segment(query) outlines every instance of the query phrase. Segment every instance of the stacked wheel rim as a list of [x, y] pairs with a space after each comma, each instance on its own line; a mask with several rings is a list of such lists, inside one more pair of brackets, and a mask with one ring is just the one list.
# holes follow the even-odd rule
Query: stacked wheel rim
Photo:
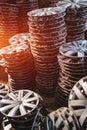
[[87, 107], [87, 77], [85, 77], [81, 79], [76, 83], [71, 91], [69, 98], [69, 107], [76, 115], [79, 120], [80, 123], [84, 130], [86, 130], [87, 128], [87, 114], [86, 113], [87, 109], [86, 105]]
[[13, 36], [9, 39], [9, 42], [12, 46], [13, 45], [20, 44], [18, 45], [25, 43], [23, 44], [27, 44], [29, 47], [30, 49], [30, 37], [29, 33], [21, 33], [17, 34]]
[[13, 4], [16, 3], [16, 0], [0, 0], [0, 3], [9, 3]]
[[87, 4], [85, 2], [79, 3], [81, 2], [76, 3], [76, 5], [75, 7], [73, 1], [71, 5], [71, 6], [67, 8], [66, 13], [65, 19], [67, 27], [67, 42], [70, 42], [74, 40], [80, 40], [85, 39], [85, 22], [87, 19]]
[[87, 75], [87, 65], [86, 67], [87, 59], [87, 42], [86, 40], [76, 41], [65, 44], [60, 47], [59, 52], [58, 59], [60, 67], [60, 69], [58, 81], [58, 88], [57, 86], [55, 97], [57, 106], [67, 106], [68, 102], [68, 100], [69, 94], [72, 88], [77, 81], [81, 78]]
[[29, 19], [29, 23], [30, 37], [31, 39], [30, 44], [32, 53], [34, 58], [35, 66], [37, 73], [36, 81], [38, 89], [41, 93], [46, 95], [49, 96], [53, 95], [56, 85], [58, 74], [58, 68], [57, 55], [60, 44], [62, 44], [65, 42], [66, 30], [65, 26], [64, 17], [65, 13], [63, 9], [59, 8], [42, 8], [44, 9], [40, 9], [32, 11], [28, 13]]
[[18, 11], [19, 13], [18, 8], [16, 5], [12, 4], [4, 3], [0, 3], [0, 41], [1, 47], [8, 45], [8, 42], [9, 38], [17, 33], [18, 33]]
[[24, 33], [29, 32], [27, 21], [28, 21], [27, 14], [28, 12], [32, 10], [40, 8], [39, 7], [39, 1], [37, 0], [31, 0], [33, 1], [29, 0], [25, 1], [27, 0], [18, 0], [20, 1], [16, 1], [16, 2], [19, 7], [19, 31], [20, 33]]
[[4, 48], [0, 50], [0, 54], [2, 55], [2, 59], [5, 59], [3, 60], [5, 69], [8, 74], [8, 80], [10, 84], [10, 86], [14, 89], [30, 89], [32, 90], [36, 88], [35, 85], [35, 74], [36, 76], [34, 67], [33, 58], [31, 52], [29, 49], [29, 46], [25, 44], [15, 44], [17, 45], [12, 45], [5, 47]]
[[72, 0], [74, 1], [66, 0], [67, 1], [62, 0], [55, 4], [57, 7], [62, 6], [64, 8], [66, 8], [66, 14], [65, 18], [67, 29], [67, 35], [66, 39], [68, 39], [65, 41], [69, 42], [73, 42], [72, 41], [85, 39], [85, 23], [87, 20], [87, 5], [86, 1], [78, 1]]
[[46, 130], [48, 130], [48, 127], [50, 130], [54, 129], [59, 130], [59, 129], [64, 130], [81, 130], [80, 124], [79, 123], [75, 115], [72, 111], [67, 108], [63, 107], [64, 108], [61, 108], [49, 114], [48, 117], [46, 117], [44, 125], [45, 129]]
[[1, 100], [0, 109], [1, 112], [7, 119], [11, 124], [9, 125], [18, 130], [22, 129], [23, 130], [27, 130], [32, 128], [32, 125], [34, 121], [35, 116], [37, 115], [38, 109], [42, 108], [43, 107], [42, 98], [37, 94], [32, 91], [28, 90], [19, 90], [15, 91], [11, 93], [10, 93], [4, 97], [5, 98]]

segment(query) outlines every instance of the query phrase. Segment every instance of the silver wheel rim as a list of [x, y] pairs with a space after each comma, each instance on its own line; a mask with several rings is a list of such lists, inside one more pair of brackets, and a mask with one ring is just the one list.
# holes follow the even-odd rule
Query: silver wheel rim
[[[87, 41], [85, 40], [82, 41], [81, 39], [80, 41], [76, 41], [65, 44], [61, 46], [59, 51], [60, 53], [61, 54], [67, 57], [77, 58], [81, 57], [79, 58], [83, 57], [87, 57], [87, 55], [84, 53], [87, 53]], [[73, 55], [76, 54], [75, 56]]]
[[9, 93], [9, 94], [5, 96], [5, 98], [1, 100], [1, 105], [0, 109], [1, 113], [2, 113], [6, 116], [11, 118], [22, 117], [26, 116], [27, 114], [31, 114], [31, 112], [35, 110], [37, 107], [39, 103], [39, 96], [35, 93], [33, 91], [27, 90], [20, 90], [16, 91], [12, 92], [14, 93]]

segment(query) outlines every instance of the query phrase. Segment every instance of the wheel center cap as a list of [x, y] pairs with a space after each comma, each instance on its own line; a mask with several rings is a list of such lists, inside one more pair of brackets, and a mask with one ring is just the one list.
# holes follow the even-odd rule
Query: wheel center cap
[[22, 103], [22, 101], [18, 101], [19, 105], [23, 104]]

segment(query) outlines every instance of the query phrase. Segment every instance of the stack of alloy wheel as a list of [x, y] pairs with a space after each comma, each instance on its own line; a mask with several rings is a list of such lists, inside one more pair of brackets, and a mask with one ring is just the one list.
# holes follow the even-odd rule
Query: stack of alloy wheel
[[39, 7], [39, 1], [37, 0], [17, 0], [16, 3], [19, 7], [19, 31], [20, 33], [24, 33], [29, 32], [27, 21], [28, 21], [27, 13], [32, 10], [40, 8]]
[[68, 102], [68, 100], [69, 94], [72, 88], [77, 81], [81, 78], [87, 75], [87, 41], [85, 40], [79, 40], [81, 41], [76, 41], [64, 44], [60, 47], [59, 51], [58, 60], [60, 67], [59, 77], [58, 81], [58, 85], [56, 91], [55, 97], [57, 106], [67, 106]]
[[0, 2], [3, 3], [9, 3], [11, 1], [9, 0], [1, 0]]
[[12, 3], [12, 4], [17, 2], [15, 1], [17, 0], [0, 0], [1, 3]]
[[28, 45], [30, 49], [30, 34], [28, 33], [20, 33], [18, 34], [17, 34], [13, 36], [9, 39], [9, 43], [12, 45], [14, 45], [19, 44], [19, 45], [23, 43]]
[[66, 10], [66, 14], [65, 19], [67, 27], [67, 42], [70, 42], [76, 40], [80, 40], [85, 39], [85, 23], [87, 19], [87, 2], [86, 1], [84, 2], [85, 1], [80, 1], [80, 0], [77, 2], [74, 0], [73, 1], [72, 3], [71, 1], [71, 6], [69, 6]]
[[63, 107], [59, 109], [58, 109], [55, 111], [49, 114], [48, 117], [46, 117], [44, 124], [44, 129], [42, 130], [49, 130], [47, 129], [51, 130], [55, 130], [53, 129], [58, 130], [82, 130], [76, 116], [70, 109]]
[[31, 130], [31, 127], [33, 130], [33, 128], [38, 126], [39, 125], [38, 118], [40, 115], [41, 114], [45, 115], [44, 114], [45, 109], [44, 111], [43, 107], [43, 101], [41, 97], [36, 93], [32, 92], [34, 91], [26, 90], [18, 90], [13, 92], [12, 92], [8, 94], [1, 100], [0, 107], [0, 111], [5, 117], [5, 121], [4, 119], [2, 123], [3, 125], [3, 129], [6, 130], [11, 130], [9, 129], [14, 128], [16, 130]]
[[4, 46], [8, 45], [8, 41], [10, 37], [18, 33], [18, 11], [19, 13], [17, 5], [13, 4], [5, 3], [0, 3], [0, 48], [2, 48]]
[[1, 62], [2, 64], [1, 65], [5, 67], [5, 70], [8, 74], [8, 80], [13, 89], [29, 89], [34, 90], [35, 88], [35, 72], [33, 58], [31, 52], [30, 50], [29, 52], [29, 46], [25, 44], [15, 44], [17, 45], [12, 45], [5, 47], [0, 50], [0, 54], [2, 55], [2, 62]]
[[30, 42], [31, 49], [34, 59], [37, 74], [36, 81], [37, 87], [38, 89], [41, 93], [46, 95], [49, 96], [53, 95], [57, 84], [58, 72], [59, 67], [57, 59], [58, 50], [60, 45], [64, 43], [65, 43], [66, 35], [66, 29], [64, 20], [65, 12], [66, 11], [61, 8], [42, 8], [44, 9], [39, 9], [32, 11], [28, 13], [29, 19], [28, 17], [29, 23], [29, 28], [31, 41]]
[[87, 130], [87, 76], [81, 79], [76, 83], [71, 91], [69, 98], [69, 107], [76, 115], [79, 120], [79, 121], [81, 125], [84, 130]]
[[65, 18], [67, 29], [67, 36], [66, 38], [67, 42], [71, 42], [75, 40], [80, 40], [85, 39], [85, 23], [87, 19], [87, 2], [85, 1], [78, 0], [80, 1], [75, 0], [71, 1], [72, 0], [65, 0], [67, 1], [62, 0], [55, 4], [57, 7], [62, 6], [60, 7], [66, 8], [66, 14]]

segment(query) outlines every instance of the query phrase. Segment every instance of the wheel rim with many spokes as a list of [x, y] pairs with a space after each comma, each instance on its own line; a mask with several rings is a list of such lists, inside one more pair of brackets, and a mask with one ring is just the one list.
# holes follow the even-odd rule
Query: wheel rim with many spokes
[[1, 113], [8, 117], [13, 118], [19, 117], [23, 117], [27, 115], [31, 114], [31, 112], [33, 112], [37, 107], [39, 103], [39, 98], [38, 94], [34, 93], [33, 91], [27, 90], [20, 90], [12, 92], [7, 95], [1, 100], [1, 104], [0, 109]]
[[85, 40], [79, 40], [81, 41], [76, 41], [65, 44], [61, 46], [59, 52], [60, 50], [60, 54], [65, 55], [63, 56], [75, 58], [87, 57], [87, 41]]

